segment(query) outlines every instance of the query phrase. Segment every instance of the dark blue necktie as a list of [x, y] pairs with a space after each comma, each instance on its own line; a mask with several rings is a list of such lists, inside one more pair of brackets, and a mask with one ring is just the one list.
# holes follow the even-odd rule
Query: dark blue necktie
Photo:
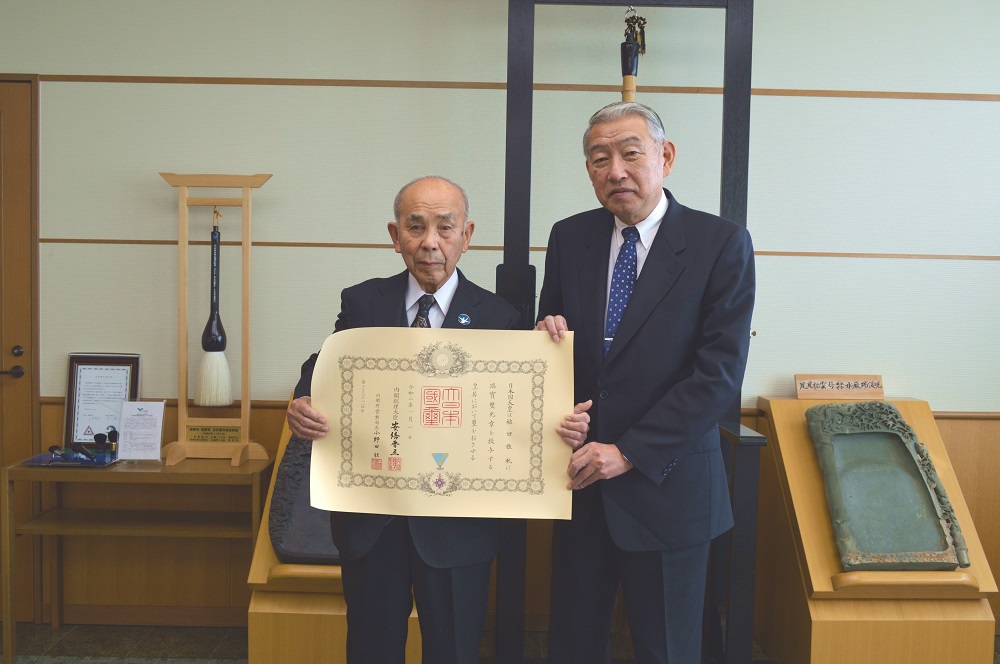
[[607, 354], [633, 290], [637, 275], [637, 255], [636, 244], [639, 238], [638, 230], [632, 226], [626, 226], [622, 231], [624, 242], [620, 250], [613, 270], [607, 314], [606, 332], [604, 342], [604, 354]]
[[414, 328], [430, 328], [431, 326], [429, 319], [429, 315], [431, 308], [435, 303], [435, 298], [429, 294], [425, 294], [418, 299], [418, 311], [411, 326]]

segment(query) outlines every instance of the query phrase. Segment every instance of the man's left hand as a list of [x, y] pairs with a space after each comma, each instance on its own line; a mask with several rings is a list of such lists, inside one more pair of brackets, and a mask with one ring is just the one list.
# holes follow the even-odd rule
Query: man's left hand
[[557, 428], [557, 432], [566, 444], [570, 446], [573, 450], [579, 449], [585, 442], [589, 429], [590, 415], [586, 412], [592, 405], [593, 401], [589, 400], [575, 406], [573, 413], [566, 416]]
[[574, 490], [582, 489], [599, 480], [612, 478], [625, 473], [633, 467], [614, 444], [605, 444], [591, 441], [573, 453], [568, 469], [568, 475], [572, 478], [567, 488]]

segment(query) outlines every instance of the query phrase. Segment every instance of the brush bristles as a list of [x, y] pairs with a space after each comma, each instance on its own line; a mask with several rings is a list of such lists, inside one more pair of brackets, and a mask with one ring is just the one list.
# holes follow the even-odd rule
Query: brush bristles
[[203, 357], [198, 378], [195, 389], [194, 404], [200, 406], [225, 406], [233, 403], [229, 366], [224, 353], [225, 352], [206, 352]]

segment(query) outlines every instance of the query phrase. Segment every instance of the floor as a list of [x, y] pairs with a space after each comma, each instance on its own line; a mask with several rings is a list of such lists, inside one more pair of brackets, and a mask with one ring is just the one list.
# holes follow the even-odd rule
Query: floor
[[[243, 628], [115, 626], [67, 625], [54, 630], [48, 625], [36, 625], [32, 623], [17, 623], [17, 664], [238, 664], [247, 662], [247, 630]], [[543, 632], [528, 632], [525, 638], [525, 664], [538, 664], [544, 662], [547, 654], [547, 634]], [[627, 664], [634, 661], [630, 641], [627, 636], [612, 634], [612, 656], [614, 664]], [[494, 634], [486, 633], [480, 646], [481, 664], [495, 664]]]
[[17, 663], [23, 664], [231, 664], [247, 661], [247, 628], [195, 627], [106, 626], [100, 625], [65, 625], [57, 629], [31, 623], [17, 623]]
[[[17, 664], [245, 664], [247, 660], [247, 632], [245, 628], [117, 626], [69, 625], [53, 630], [50, 626], [19, 622], [17, 627], [18, 645]], [[543, 632], [528, 632], [525, 641], [525, 664], [544, 664], [547, 652], [547, 635]], [[624, 635], [612, 635], [612, 664], [627, 664], [634, 661], [629, 640]], [[481, 649], [481, 664], [493, 664], [495, 660], [492, 633], [484, 635]], [[994, 664], [1000, 664], [1000, 637], [996, 637], [994, 652]], [[755, 646], [753, 662], [767, 662], [766, 656]]]

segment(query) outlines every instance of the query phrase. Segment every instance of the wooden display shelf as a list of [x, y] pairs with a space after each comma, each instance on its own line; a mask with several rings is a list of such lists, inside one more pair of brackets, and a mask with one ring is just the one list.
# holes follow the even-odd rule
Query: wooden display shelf
[[242, 466], [237, 467], [227, 466], [214, 459], [199, 459], [189, 458], [181, 464], [170, 466], [156, 462], [128, 464], [121, 463], [105, 468], [68, 468], [34, 467], [16, 465], [7, 469], [10, 481], [25, 481], [67, 483], [204, 485], [250, 485], [254, 475], [258, 475], [270, 468], [273, 462], [269, 460], [253, 460]]
[[56, 508], [15, 527], [16, 535], [112, 536], [137, 537], [168, 537], [252, 539], [252, 520], [250, 514], [233, 512], [157, 512], [114, 510], [87, 510]]
[[[239, 466], [231, 466], [228, 460], [204, 459], [186, 459], [175, 465], [155, 463], [121, 464], [99, 469], [14, 466], [2, 469], [2, 480], [5, 492], [2, 513], [2, 547], [0, 551], [0, 577], [2, 581], [3, 629], [3, 663], [12, 664], [16, 661], [16, 638], [14, 614], [14, 540], [21, 535], [52, 537], [52, 552], [53, 574], [50, 585], [52, 625], [58, 628], [62, 618], [61, 538], [65, 536], [114, 537], [154, 537], [247, 540], [254, 546], [260, 526], [264, 497], [263, 484], [273, 464], [270, 460], [251, 459]], [[213, 486], [247, 486], [252, 490], [248, 508], [235, 511], [152, 511], [101, 509], [72, 509], [61, 505], [62, 488], [65, 484]], [[21, 523], [16, 522], [14, 484], [19, 481], [52, 484], [55, 488], [54, 507]]]
[[805, 419], [807, 408], [835, 401], [759, 397], [758, 429], [767, 436], [768, 446], [763, 450], [760, 477], [759, 543], [754, 635], [763, 650], [772, 658], [785, 664], [918, 664], [992, 664], [994, 619], [987, 599], [998, 592], [974, 523], [927, 402], [915, 400], [889, 399], [925, 445], [956, 514], [968, 547], [972, 567], [950, 571], [842, 571], [826, 499], [824, 479]]

